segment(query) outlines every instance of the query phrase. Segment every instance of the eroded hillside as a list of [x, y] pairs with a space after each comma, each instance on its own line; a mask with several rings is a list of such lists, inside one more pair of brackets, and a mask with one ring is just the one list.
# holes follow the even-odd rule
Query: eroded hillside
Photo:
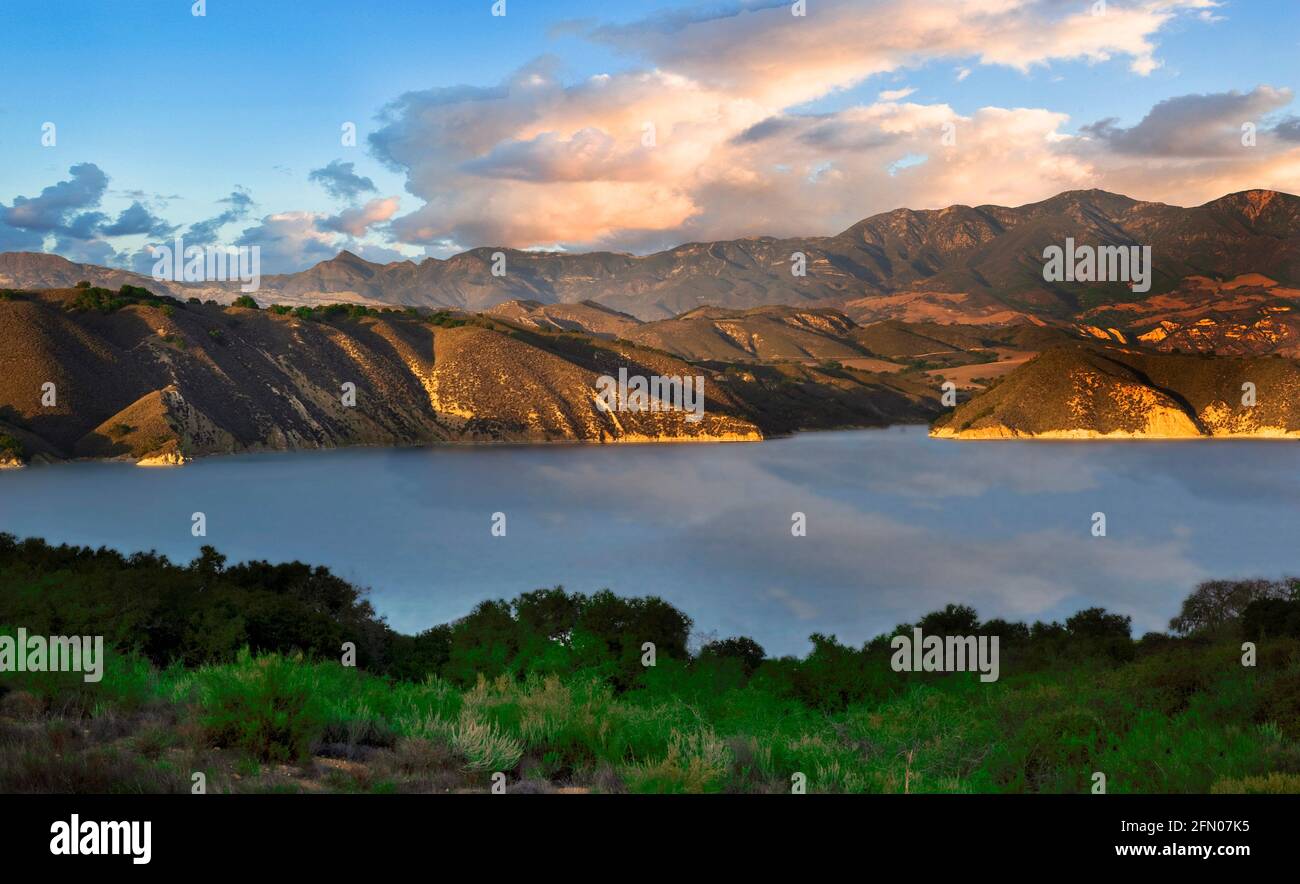
[[[697, 365], [661, 351], [578, 333], [534, 331], [480, 316], [342, 307], [275, 311], [182, 302], [141, 293], [126, 296], [95, 289], [66, 289], [41, 292], [9, 292], [0, 302], [0, 434], [8, 438], [22, 459], [128, 458], [149, 463], [177, 463], [194, 456], [252, 450], [492, 441], [573, 442], [754, 440], [799, 429], [925, 421], [938, 412], [936, 391], [922, 379], [893, 378], [842, 367]], [[605, 411], [597, 403], [597, 378], [620, 370], [642, 376], [705, 377], [705, 410], [698, 422], [677, 411]], [[355, 385], [355, 406], [345, 403], [349, 384]]]
[[934, 424], [931, 435], [943, 438], [978, 439], [1035, 438], [1053, 439], [1122, 438], [1159, 439], [1217, 437], [1300, 438], [1300, 362], [1280, 357], [1213, 357], [1142, 352], [1131, 348], [1069, 345], [1050, 348], [1003, 379], [993, 388], [958, 406]]

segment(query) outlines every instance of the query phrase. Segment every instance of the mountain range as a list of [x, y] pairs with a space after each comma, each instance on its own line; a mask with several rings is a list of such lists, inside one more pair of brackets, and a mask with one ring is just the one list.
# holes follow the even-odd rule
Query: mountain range
[[[958, 438], [1079, 438], [1300, 435], [1300, 362], [1300, 334], [1300, 197], [1255, 189], [1186, 209], [1095, 191], [1072, 191], [1021, 208], [956, 206], [934, 211], [899, 210], [868, 218], [836, 236], [697, 243], [646, 256], [477, 249], [443, 260], [376, 264], [347, 252], [299, 273], [264, 277], [255, 298], [265, 309], [233, 305], [239, 284], [176, 284], [38, 253], [0, 253], [0, 466], [79, 457], [112, 457], [173, 464], [198, 455], [248, 450], [463, 441], [594, 441], [752, 440], [803, 429], [935, 421], [934, 436]], [[1151, 291], [1138, 292], [1125, 283], [1045, 283], [1042, 250], [1069, 239], [1079, 244], [1152, 247]], [[681, 412], [611, 413], [598, 407], [597, 378], [621, 370], [648, 376], [705, 377], [707, 407], [702, 421], [689, 422]], [[955, 410], [940, 404], [947, 381], [964, 393]], [[1257, 385], [1259, 402], [1238, 407], [1246, 383]], [[47, 382], [59, 390], [56, 406], [39, 402]], [[492, 275], [497, 251], [505, 252], [505, 276]], [[355, 385], [355, 407], [339, 398], [348, 383]], [[806, 276], [791, 273], [792, 256], [806, 261]]]
[[[837, 235], [778, 239], [765, 237], [687, 244], [645, 256], [608, 252], [566, 253], [480, 247], [448, 258], [378, 264], [346, 251], [299, 273], [265, 276], [256, 297], [261, 303], [312, 304], [335, 302], [432, 307], [481, 312], [515, 300], [541, 306], [592, 304], [642, 321], [673, 318], [703, 306], [741, 310], [770, 305], [837, 307], [859, 323], [887, 319], [991, 324], [1022, 320], [1068, 324], [1090, 310], [1138, 301], [1177, 289], [1189, 277], [1224, 280], [1257, 273], [1284, 287], [1300, 287], [1300, 197], [1269, 190], [1242, 191], [1190, 209], [1139, 200], [1101, 190], [1067, 191], [1047, 200], [1018, 207], [957, 205], [935, 210], [899, 209], [867, 218]], [[65, 288], [83, 280], [99, 286], [141, 285], [159, 294], [231, 301], [238, 293], [235, 285], [162, 283], [126, 271], [74, 263], [46, 253], [0, 253], [0, 286], [25, 289]], [[1151, 246], [1154, 266], [1151, 293], [1138, 296], [1124, 283], [1050, 283], [1043, 281], [1043, 249], [1069, 239], [1079, 244]], [[494, 254], [504, 254], [504, 275], [493, 276]], [[792, 273], [799, 253], [807, 274]]]

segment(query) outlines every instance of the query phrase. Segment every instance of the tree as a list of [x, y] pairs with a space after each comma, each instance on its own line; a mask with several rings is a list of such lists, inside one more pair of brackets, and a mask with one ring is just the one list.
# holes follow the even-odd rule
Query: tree
[[1202, 582], [1183, 602], [1180, 613], [1170, 621], [1170, 629], [1184, 636], [1203, 631], [1212, 631], [1231, 621], [1238, 620], [1247, 607], [1254, 601], [1268, 599], [1284, 599], [1294, 597], [1300, 579], [1288, 577], [1278, 581], [1258, 579], [1237, 581], [1215, 580]]
[[1240, 618], [1243, 636], [1247, 639], [1255, 641], [1285, 636], [1300, 637], [1300, 599], [1294, 600], [1270, 597], [1256, 599], [1246, 606]]
[[581, 654], [590, 662], [613, 663], [619, 671], [614, 683], [623, 688], [629, 687], [643, 670], [640, 662], [644, 644], [653, 643], [657, 658], [684, 661], [688, 658], [687, 643], [693, 622], [689, 617], [658, 597], [623, 598], [604, 588], [586, 600], [574, 630], [583, 636]]
[[491, 679], [505, 673], [518, 653], [521, 643], [521, 630], [512, 615], [510, 604], [504, 600], [488, 600], [480, 603], [466, 616], [452, 624], [451, 641], [447, 674], [461, 683], [472, 684], [479, 674]]
[[981, 635], [998, 637], [1002, 646], [1027, 642], [1030, 637], [1030, 629], [1024, 622], [1010, 622], [1000, 618], [994, 618], [982, 624], [978, 630]]
[[979, 630], [979, 618], [975, 608], [965, 605], [957, 605], [949, 603], [944, 609], [926, 614], [917, 624], [925, 635], [954, 636], [975, 635]]
[[255, 299], [248, 295], [241, 295], [233, 301], [231, 306], [256, 310], [260, 307]]
[[512, 602], [515, 616], [526, 629], [542, 637], [568, 644], [587, 598], [581, 594], [568, 594], [561, 585], [550, 589], [541, 589], [523, 593]]
[[200, 549], [200, 555], [191, 562], [190, 569], [198, 573], [211, 576], [222, 574], [227, 557], [219, 552], [213, 547], [209, 545], [203, 545]]
[[746, 677], [751, 676], [763, 661], [766, 655], [764, 649], [753, 639], [746, 637], [735, 637], [709, 642], [700, 649], [699, 660], [717, 660], [733, 659], [738, 660]]
[[1093, 639], [1123, 639], [1127, 640], [1131, 638], [1131, 617], [1127, 616], [1107, 613], [1104, 608], [1094, 607], [1080, 611], [1066, 620], [1065, 627], [1072, 638]]

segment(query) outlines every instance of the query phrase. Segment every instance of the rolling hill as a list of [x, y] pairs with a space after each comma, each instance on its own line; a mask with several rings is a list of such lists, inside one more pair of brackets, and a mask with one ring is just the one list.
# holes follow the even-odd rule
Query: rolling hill
[[[119, 458], [174, 464], [193, 456], [250, 450], [319, 448], [361, 444], [397, 445], [465, 441], [669, 441], [755, 440], [800, 429], [926, 421], [938, 413], [936, 389], [923, 378], [892, 377], [840, 367], [694, 364], [658, 350], [580, 333], [532, 331], [488, 317], [346, 307], [272, 311], [191, 303], [128, 292], [78, 288], [33, 292], [4, 292], [0, 300], [0, 436], [15, 442], [26, 459]], [[692, 423], [683, 412], [608, 412], [596, 405], [596, 378], [622, 369], [634, 375], [705, 376], [705, 415]], [[40, 401], [44, 383], [54, 383], [57, 400], [48, 407]], [[343, 404], [343, 384], [355, 384], [356, 406]]]
[[618, 337], [640, 325], [641, 321], [631, 315], [613, 310], [593, 301], [586, 301], [570, 304], [545, 304], [532, 300], [520, 299], [506, 302], [489, 309], [486, 313], [526, 328], [547, 331], [578, 331], [602, 337]]
[[[939, 438], [978, 439], [1040, 438], [1045, 439], [1160, 439], [1226, 437], [1300, 438], [1300, 362], [1275, 356], [1219, 357], [1151, 353], [1121, 347], [1078, 344], [1052, 347], [935, 422], [930, 433]], [[1247, 392], [1247, 385], [1253, 385], [1253, 403]]]

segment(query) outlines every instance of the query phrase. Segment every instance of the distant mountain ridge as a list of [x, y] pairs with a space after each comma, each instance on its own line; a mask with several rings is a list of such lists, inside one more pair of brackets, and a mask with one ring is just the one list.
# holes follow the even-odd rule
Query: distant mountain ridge
[[[1138, 298], [1121, 282], [1089, 284], [1043, 282], [1042, 249], [1070, 238], [1083, 245], [1151, 245], [1154, 264], [1152, 295], [1175, 289], [1188, 276], [1224, 279], [1259, 273], [1284, 286], [1300, 287], [1300, 197], [1272, 190], [1244, 190], [1190, 209], [1143, 201], [1099, 190], [1081, 190], [1018, 207], [957, 205], [935, 210], [899, 209], [867, 218], [833, 237], [759, 238], [688, 244], [642, 257], [612, 252], [564, 253], [480, 247], [448, 258], [378, 264], [346, 252], [298, 273], [265, 276], [256, 298], [265, 303], [355, 302], [454, 308], [478, 313], [518, 299], [545, 305], [590, 302], [646, 320], [671, 318], [701, 306], [741, 309], [772, 305], [837, 307], [859, 322], [881, 319], [990, 323], [1029, 319], [1066, 323], [1085, 310]], [[119, 286], [122, 280], [184, 298], [192, 287], [160, 283], [122, 271], [73, 264], [50, 254], [0, 253], [0, 286], [31, 289], [70, 286], [78, 275], [97, 285]], [[792, 258], [800, 252], [806, 261], [806, 276], [792, 274]], [[505, 276], [493, 276], [493, 255], [505, 254]]]

